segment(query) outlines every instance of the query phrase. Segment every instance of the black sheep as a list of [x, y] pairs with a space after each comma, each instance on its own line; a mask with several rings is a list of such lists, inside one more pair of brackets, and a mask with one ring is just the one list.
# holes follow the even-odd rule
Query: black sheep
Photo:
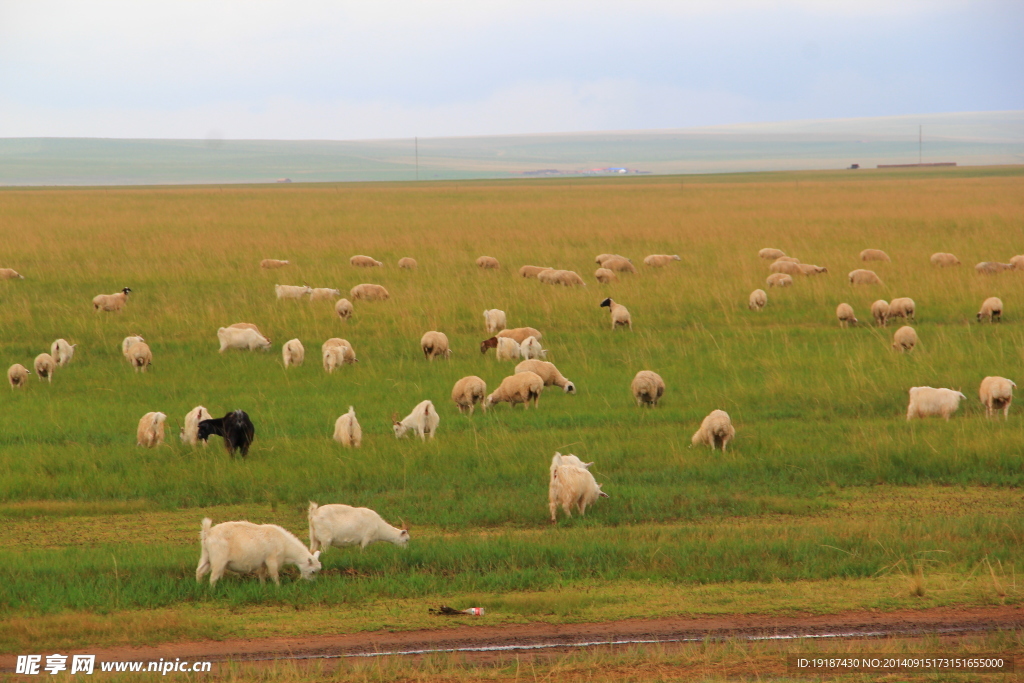
[[222, 418], [205, 420], [201, 421], [198, 426], [198, 438], [205, 441], [211, 435], [217, 435], [223, 437], [228, 452], [233, 455], [235, 450], [240, 450], [243, 457], [247, 456], [248, 450], [254, 439], [255, 429], [247, 413], [241, 410], [236, 410]]

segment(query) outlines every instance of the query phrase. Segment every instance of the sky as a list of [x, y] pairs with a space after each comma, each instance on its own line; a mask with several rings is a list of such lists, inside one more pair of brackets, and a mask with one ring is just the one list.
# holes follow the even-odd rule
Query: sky
[[345, 140], [667, 129], [746, 123], [978, 111], [1024, 110], [1024, 2], [1017, 0], [399, 0], [276, 1], [170, 0], [160, 1], [0, 0], [0, 137], [81, 137], [219, 139]]

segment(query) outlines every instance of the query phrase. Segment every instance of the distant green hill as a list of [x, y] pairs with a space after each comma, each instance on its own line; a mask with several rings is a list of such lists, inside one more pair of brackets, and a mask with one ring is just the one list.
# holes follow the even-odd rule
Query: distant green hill
[[[621, 173], [703, 173], [844, 168], [856, 163], [865, 168], [883, 164], [918, 162], [918, 125], [923, 127], [922, 161], [975, 165], [1024, 164], [1024, 111], [1011, 111], [752, 124], [676, 130], [418, 139], [418, 178], [422, 180]], [[362, 141], [154, 140], [57, 138], [0, 138], [0, 185], [95, 185], [261, 183], [287, 178], [295, 182], [366, 181], [405, 181], [417, 179], [416, 143], [411, 139]]]

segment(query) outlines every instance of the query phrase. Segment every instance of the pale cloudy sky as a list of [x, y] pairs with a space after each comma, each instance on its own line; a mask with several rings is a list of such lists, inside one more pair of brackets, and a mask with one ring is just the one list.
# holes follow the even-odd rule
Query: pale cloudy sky
[[1017, 0], [507, 0], [180, 1], [0, 0], [0, 136], [274, 139], [363, 139], [674, 128], [752, 122], [1024, 109], [1024, 2]]

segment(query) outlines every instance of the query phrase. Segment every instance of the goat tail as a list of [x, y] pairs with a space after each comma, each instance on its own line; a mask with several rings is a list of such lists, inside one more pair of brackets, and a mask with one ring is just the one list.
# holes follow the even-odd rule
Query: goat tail
[[200, 535], [201, 543], [205, 545], [208, 534], [212, 527], [212, 520], [207, 517], [202, 519], [202, 526]]

